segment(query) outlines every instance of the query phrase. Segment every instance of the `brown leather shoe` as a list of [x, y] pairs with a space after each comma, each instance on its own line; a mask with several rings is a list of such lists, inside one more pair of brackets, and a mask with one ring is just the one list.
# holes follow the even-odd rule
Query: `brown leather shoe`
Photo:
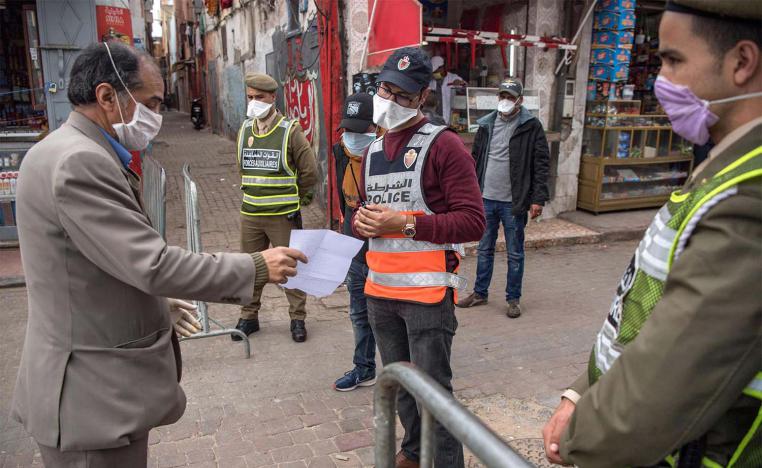
[[396, 455], [395, 460], [395, 468], [419, 468], [419, 463], [411, 460], [405, 456], [403, 452], [399, 451]]
[[475, 292], [467, 297], [459, 301], [456, 305], [461, 308], [467, 308], [487, 304], [487, 298], [483, 297]]
[[507, 310], [506, 315], [510, 318], [517, 318], [521, 316], [521, 309], [520, 305], [519, 300], [511, 300], [507, 302]]

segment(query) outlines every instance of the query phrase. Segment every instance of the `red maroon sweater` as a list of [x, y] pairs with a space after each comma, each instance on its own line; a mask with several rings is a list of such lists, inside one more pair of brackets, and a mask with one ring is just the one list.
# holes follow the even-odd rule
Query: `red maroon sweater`
[[[476, 175], [474, 159], [467, 151], [460, 137], [452, 131], [443, 131], [430, 148], [422, 174], [425, 201], [434, 214], [416, 217], [416, 240], [442, 244], [447, 243], [461, 243], [480, 240], [486, 224], [481, 193]], [[425, 119], [418, 124], [399, 132], [387, 132], [384, 137], [384, 151], [387, 159], [392, 160], [399, 156], [400, 151], [418, 129], [429, 121]], [[365, 172], [365, 159], [363, 159], [363, 170], [359, 189], [361, 201], [366, 199], [364, 176]], [[353, 228], [356, 236], [360, 237], [355, 229], [353, 216]]]

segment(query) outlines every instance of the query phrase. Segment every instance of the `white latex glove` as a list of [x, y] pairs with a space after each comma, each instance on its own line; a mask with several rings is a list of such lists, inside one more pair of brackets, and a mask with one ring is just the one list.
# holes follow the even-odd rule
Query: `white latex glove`
[[202, 327], [200, 323], [190, 311], [194, 311], [197, 310], [197, 305], [177, 299], [168, 299], [170, 308], [170, 315], [173, 326], [176, 332], [183, 337], [189, 337], [201, 331]]

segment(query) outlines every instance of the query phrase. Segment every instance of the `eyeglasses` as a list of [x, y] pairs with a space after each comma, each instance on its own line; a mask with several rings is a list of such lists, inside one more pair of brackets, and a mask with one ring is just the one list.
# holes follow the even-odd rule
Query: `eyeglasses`
[[404, 107], [411, 105], [413, 101], [421, 95], [416, 95], [412, 96], [398, 93], [394, 93], [389, 89], [383, 86], [379, 86], [377, 90], [377, 94], [382, 98], [392, 100], [398, 104]]

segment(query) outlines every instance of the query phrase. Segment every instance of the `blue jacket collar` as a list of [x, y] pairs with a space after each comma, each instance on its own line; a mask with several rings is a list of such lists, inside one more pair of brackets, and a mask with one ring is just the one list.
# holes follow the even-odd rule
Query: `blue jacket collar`
[[122, 145], [115, 139], [111, 136], [104, 130], [100, 128], [101, 131], [107, 140], [111, 145], [117, 155], [122, 163], [125, 169], [127, 169], [132, 159], [132, 154]]

